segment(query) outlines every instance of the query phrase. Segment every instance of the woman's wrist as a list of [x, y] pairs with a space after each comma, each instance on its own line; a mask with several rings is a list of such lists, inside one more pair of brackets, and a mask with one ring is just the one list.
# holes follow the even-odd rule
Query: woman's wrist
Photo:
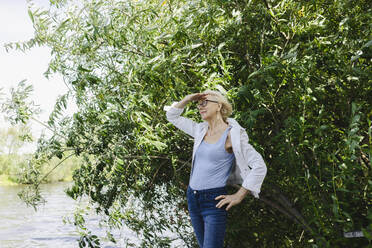
[[191, 99], [191, 95], [189, 94], [190, 95], [186, 95], [183, 99], [183, 101], [186, 101], [188, 103], [192, 101]]
[[191, 100], [190, 99], [190, 95], [188, 95], [186, 96], [174, 106], [177, 108], [180, 108], [181, 109], [185, 107]]
[[234, 194], [236, 194], [238, 198], [242, 201], [250, 191], [246, 189], [243, 187], [242, 187]]

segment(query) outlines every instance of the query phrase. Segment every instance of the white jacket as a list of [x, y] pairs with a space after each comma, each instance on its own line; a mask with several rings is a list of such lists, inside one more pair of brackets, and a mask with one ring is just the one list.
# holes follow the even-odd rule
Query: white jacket
[[[266, 174], [267, 170], [265, 163], [261, 155], [248, 143], [249, 139], [245, 129], [241, 127], [237, 121], [232, 118], [228, 118], [227, 121], [232, 127], [230, 131], [231, 137], [232, 147], [235, 157], [236, 164], [234, 164], [228, 179], [227, 184], [231, 185], [234, 184], [242, 184], [242, 186], [250, 191], [257, 198], [259, 197], [260, 189]], [[178, 102], [174, 102], [171, 106], [165, 106], [164, 109], [166, 112], [167, 120], [186, 133], [190, 135], [194, 138], [194, 142], [192, 160], [192, 167], [193, 164], [195, 153], [198, 147], [201, 143], [208, 129], [208, 124], [206, 121], [199, 123], [187, 118], [180, 116], [184, 109], [173, 107]]]

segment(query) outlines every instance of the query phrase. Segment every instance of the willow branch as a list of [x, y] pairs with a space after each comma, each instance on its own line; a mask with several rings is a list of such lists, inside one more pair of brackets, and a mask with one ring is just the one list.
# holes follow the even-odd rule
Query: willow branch
[[31, 117], [31, 119], [40, 124], [48, 129], [54, 133], [52, 134], [59, 136], [59, 137], [64, 139], [66, 138], [58, 133], [57, 132], [57, 131], [51, 128], [51, 127], [44, 123], [40, 121], [33, 117]]
[[66, 160], [72, 156], [76, 154], [74, 153], [70, 154], [70, 155], [66, 157], [56, 165], [47, 173], [41, 178], [37, 184], [38, 185], [48, 176], [60, 165]]

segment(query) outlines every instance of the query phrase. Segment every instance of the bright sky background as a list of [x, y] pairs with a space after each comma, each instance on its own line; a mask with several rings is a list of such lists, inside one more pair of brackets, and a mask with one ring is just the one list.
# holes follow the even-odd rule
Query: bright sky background
[[[44, 122], [46, 122], [54, 106], [55, 101], [58, 96], [67, 92], [67, 88], [64, 84], [61, 75], [55, 75], [47, 79], [42, 75], [47, 69], [50, 58], [50, 51], [47, 47], [34, 48], [25, 53], [13, 50], [6, 52], [4, 44], [11, 42], [25, 41], [33, 37], [33, 30], [32, 23], [27, 13], [28, 7], [27, 0], [0, 0], [0, 88], [3, 88], [2, 93], [9, 94], [9, 88], [16, 86], [22, 79], [27, 79], [27, 83], [34, 85], [34, 93], [32, 97], [35, 103], [39, 105], [43, 111], [40, 115], [38, 119]], [[36, 141], [42, 132], [48, 133], [45, 128], [33, 121], [31, 125], [33, 135]], [[33, 0], [35, 6], [45, 7], [49, 7], [49, 0]], [[32, 152], [36, 147], [35, 143], [23, 148], [22, 152]], [[9, 126], [4, 120], [2, 113], [0, 113], [0, 128], [3, 129]], [[69, 103], [68, 109], [66, 114], [72, 114], [76, 108], [75, 103]]]

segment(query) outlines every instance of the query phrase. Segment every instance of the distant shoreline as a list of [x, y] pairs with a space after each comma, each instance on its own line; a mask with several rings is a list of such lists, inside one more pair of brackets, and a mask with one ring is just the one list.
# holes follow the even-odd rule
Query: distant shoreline
[[[0, 186], [15, 186], [26, 185], [28, 184], [17, 183], [11, 180], [10, 180], [8, 175], [3, 174], [1, 175], [0, 176]], [[63, 180], [57, 181], [45, 182], [41, 184], [47, 184], [61, 182], [71, 182], [72, 180], [72, 178], [64, 178]]]
[[0, 176], [0, 186], [16, 186], [21, 184], [19, 184], [14, 182], [10, 180], [9, 181], [8, 175], [3, 175], [5, 174], [1, 175]]

